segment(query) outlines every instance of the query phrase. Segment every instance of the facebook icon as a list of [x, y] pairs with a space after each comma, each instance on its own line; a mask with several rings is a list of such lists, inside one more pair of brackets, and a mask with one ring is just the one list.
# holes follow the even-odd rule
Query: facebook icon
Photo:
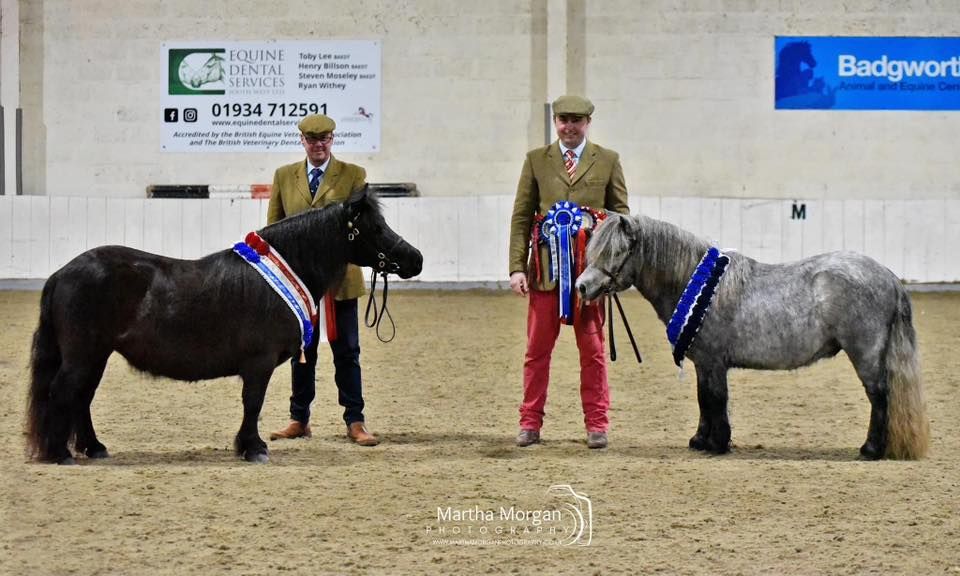
[[165, 108], [164, 113], [164, 121], [167, 123], [174, 123], [178, 122], [179, 116], [179, 110], [176, 108]]

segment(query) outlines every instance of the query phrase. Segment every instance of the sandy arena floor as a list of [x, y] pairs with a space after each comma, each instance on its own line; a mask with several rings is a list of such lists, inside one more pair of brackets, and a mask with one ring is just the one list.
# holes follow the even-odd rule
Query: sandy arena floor
[[[0, 573], [15, 575], [354, 574], [467, 573], [550, 574], [960, 574], [960, 294], [914, 294], [913, 299], [933, 436], [930, 458], [917, 462], [863, 462], [856, 453], [866, 434], [869, 405], [845, 355], [796, 372], [733, 372], [730, 377], [734, 451], [718, 458], [687, 450], [697, 419], [693, 370], [678, 381], [662, 326], [635, 291], [623, 298], [645, 360], [637, 366], [618, 321], [619, 360], [611, 365], [612, 408], [609, 450], [592, 451], [585, 448], [572, 332], [565, 328], [557, 347], [543, 445], [515, 448], [526, 303], [508, 292], [391, 292], [399, 334], [394, 342], [382, 345], [367, 328], [362, 334], [368, 424], [384, 441], [376, 448], [360, 448], [345, 441], [329, 362], [321, 365], [312, 439], [270, 443], [271, 464], [254, 466], [235, 458], [231, 446], [241, 418], [240, 387], [235, 378], [189, 384], [137, 374], [114, 355], [94, 403], [94, 424], [114, 457], [67, 468], [26, 462], [22, 432], [29, 344], [37, 318], [38, 292], [0, 292], [0, 437], [3, 495]], [[262, 436], [287, 422], [289, 366], [276, 370], [261, 418]], [[573, 532], [585, 528], [579, 541], [565, 547]], [[586, 520], [575, 525], [574, 507]]]

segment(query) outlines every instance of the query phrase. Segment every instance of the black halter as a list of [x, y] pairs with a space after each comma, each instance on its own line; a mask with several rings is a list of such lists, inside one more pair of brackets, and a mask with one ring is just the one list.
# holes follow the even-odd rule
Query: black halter
[[618, 291], [624, 290], [630, 287], [630, 284], [623, 285], [620, 283], [619, 276], [629, 259], [635, 242], [631, 242], [631, 246], [626, 256], [616, 268], [614, 272], [610, 272], [605, 268], [598, 266], [595, 267], [612, 281], [612, 285], [607, 290], [608, 293], [615, 293]]
[[378, 260], [377, 265], [374, 270], [385, 275], [389, 273], [397, 273], [400, 268], [399, 264], [391, 257], [394, 251], [403, 241], [402, 237], [398, 236], [396, 242], [387, 250], [383, 251], [370, 240], [368, 240], [366, 235], [362, 235], [360, 230], [354, 222], [355, 218], [350, 218], [347, 223], [349, 231], [347, 237], [350, 242], [358, 240], [363, 244], [378, 251]]
[[[380, 341], [386, 343], [392, 341], [396, 334], [396, 327], [393, 319], [387, 307], [388, 295], [388, 273], [373, 270], [371, 273], [371, 287], [368, 302], [366, 307], [364, 320], [365, 324], [368, 328], [375, 327], [375, 333]], [[382, 305], [378, 311], [375, 297], [377, 278], [378, 274], [383, 276], [383, 290]], [[380, 332], [380, 325], [384, 317], [387, 317], [391, 326], [391, 332], [389, 338], [385, 339]], [[371, 319], [371, 310], [372, 309], [373, 314]]]
[[613, 305], [615, 301], [637, 359], [638, 363], [642, 363], [641, 355], [619, 298], [617, 292], [629, 288], [630, 284], [624, 285], [620, 284], [619, 276], [629, 260], [638, 240], [633, 235], [626, 255], [613, 273], [602, 267], [595, 266], [599, 270], [611, 280], [613, 284], [605, 291], [609, 297], [608, 302], [607, 318], [608, 328], [608, 337], [610, 344], [610, 355], [611, 361], [616, 361], [617, 357], [613, 326]]
[[630, 287], [630, 284], [620, 284], [620, 274], [630, 260], [630, 256], [637, 245], [637, 236], [630, 236], [630, 246], [627, 247], [627, 255], [620, 261], [620, 265], [612, 272], [600, 266], [593, 266], [598, 270], [604, 273], [604, 275], [612, 281], [613, 285], [606, 289], [608, 293], [615, 293], [621, 290], [625, 290]]
[[[392, 341], [396, 334], [396, 328], [392, 315], [387, 308], [388, 292], [388, 274], [398, 272], [400, 267], [398, 263], [391, 257], [393, 253], [403, 240], [399, 235], [397, 241], [387, 250], [383, 251], [364, 236], [354, 222], [355, 218], [351, 218], [347, 223], [349, 231], [347, 237], [350, 242], [356, 240], [376, 250], [378, 259], [377, 266], [371, 270], [371, 287], [364, 318], [365, 325], [369, 328], [375, 327], [375, 332], [379, 340], [384, 343]], [[383, 294], [381, 307], [378, 309], [375, 296], [377, 279], [378, 274], [383, 276]], [[384, 317], [388, 317], [391, 327], [390, 337], [385, 339], [380, 332], [380, 326]], [[373, 314], [371, 320], [371, 309]]]
[[636, 356], [638, 363], [642, 363], [642, 359], [638, 347], [618, 296], [616, 292], [609, 292], [611, 297], [608, 301], [608, 330], [610, 345], [610, 353], [611, 361], [616, 361], [617, 355], [614, 338], [613, 323], [613, 311], [612, 302], [615, 302], [619, 311], [627, 332], [630, 341]]

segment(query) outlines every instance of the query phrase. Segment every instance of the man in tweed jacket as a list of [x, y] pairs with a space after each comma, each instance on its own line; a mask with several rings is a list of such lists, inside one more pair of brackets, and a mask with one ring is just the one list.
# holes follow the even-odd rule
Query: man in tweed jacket
[[[532, 285], [528, 276], [535, 261], [528, 246], [535, 215], [544, 215], [558, 201], [569, 200], [583, 207], [628, 213], [626, 186], [618, 154], [588, 141], [586, 137], [594, 109], [593, 104], [584, 97], [568, 95], [559, 97], [553, 104], [553, 117], [558, 139], [548, 146], [535, 149], [527, 154], [518, 185], [511, 222], [509, 258], [510, 284], [513, 291], [522, 296], [529, 295], [526, 355], [523, 376], [523, 399], [520, 409], [520, 431], [515, 442], [522, 447], [539, 442], [547, 395], [551, 355], [561, 326], [558, 287], [550, 278], [550, 252], [546, 245], [533, 244], [532, 250], [539, 250], [540, 268]], [[580, 357], [581, 399], [588, 444], [589, 448], [604, 448], [607, 444], [609, 396], [603, 338], [603, 310], [600, 304], [586, 306], [575, 316], [574, 329]]]
[[[324, 114], [306, 116], [298, 125], [301, 132], [301, 142], [306, 152], [306, 159], [278, 168], [275, 172], [267, 219], [269, 224], [309, 209], [347, 200], [351, 192], [364, 186], [366, 174], [362, 167], [337, 160], [331, 153], [334, 137], [335, 122]], [[334, 365], [339, 404], [343, 406], [348, 438], [361, 446], [374, 446], [379, 440], [367, 431], [364, 423], [358, 321], [358, 298], [364, 294], [363, 276], [359, 268], [351, 264], [335, 297], [334, 310], [337, 337], [330, 342]], [[292, 394], [290, 400], [291, 420], [287, 427], [271, 434], [271, 440], [311, 436], [309, 424], [310, 406], [315, 396], [318, 339], [315, 335], [312, 343], [305, 351], [306, 362], [301, 364], [297, 358], [292, 359]]]

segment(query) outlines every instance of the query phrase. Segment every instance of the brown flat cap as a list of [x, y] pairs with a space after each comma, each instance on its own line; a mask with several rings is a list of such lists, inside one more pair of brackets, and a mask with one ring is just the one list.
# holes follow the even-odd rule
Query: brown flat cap
[[302, 134], [322, 134], [332, 132], [336, 126], [335, 121], [331, 118], [322, 114], [315, 114], [304, 117], [299, 123], [298, 127]]
[[556, 99], [552, 104], [553, 114], [556, 115], [565, 114], [583, 116], [591, 116], [594, 110], [594, 106], [591, 101], [586, 98], [575, 95], [563, 95]]

